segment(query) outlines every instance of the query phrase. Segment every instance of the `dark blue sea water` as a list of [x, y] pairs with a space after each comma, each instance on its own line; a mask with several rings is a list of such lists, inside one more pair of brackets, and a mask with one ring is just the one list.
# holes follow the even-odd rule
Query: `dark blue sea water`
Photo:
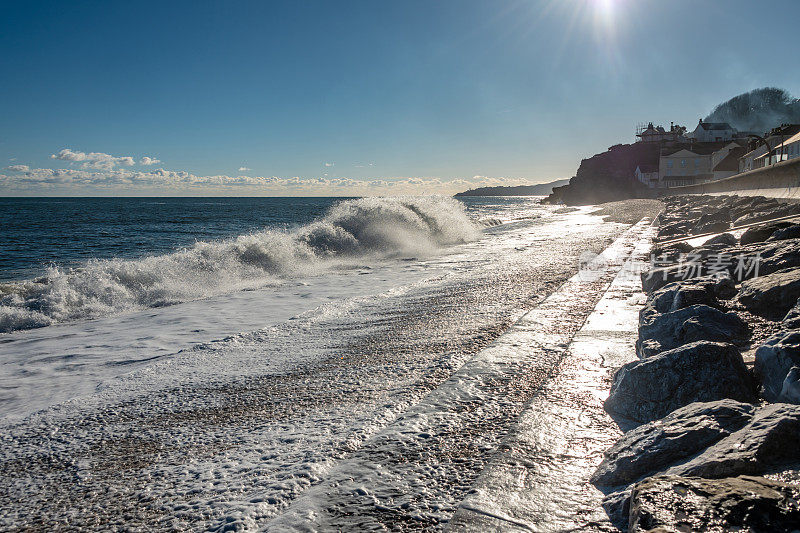
[[477, 219], [493, 217], [507, 207], [513, 212], [520, 199], [472, 199], [464, 202], [444, 197], [373, 198], [0, 198], [0, 332], [41, 327], [63, 322], [97, 318], [265, 287], [347, 266], [400, 257], [412, 258], [454, 244], [475, 240], [482, 225]]
[[201, 241], [218, 240], [268, 228], [286, 228], [307, 224], [323, 215], [333, 204], [346, 198], [0, 198], [0, 282], [31, 278], [42, 274], [46, 265], [74, 267], [89, 259], [134, 258], [146, 255], [166, 253]]

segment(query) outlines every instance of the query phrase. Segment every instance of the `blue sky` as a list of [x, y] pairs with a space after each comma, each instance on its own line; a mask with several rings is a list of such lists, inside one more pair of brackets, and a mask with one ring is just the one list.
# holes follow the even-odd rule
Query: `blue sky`
[[540, 182], [572, 176], [581, 160], [618, 142], [632, 142], [636, 122], [651, 120], [669, 125], [670, 120], [692, 126], [719, 102], [753, 88], [776, 85], [800, 96], [800, 70], [790, 51], [800, 15], [800, 1], [770, 2], [768, 16], [755, 14], [752, 1], [577, 0], [307, 1], [251, 2], [0, 2], [0, 170], [0, 190], [0, 194], [371, 194], [462, 190], [469, 184]]

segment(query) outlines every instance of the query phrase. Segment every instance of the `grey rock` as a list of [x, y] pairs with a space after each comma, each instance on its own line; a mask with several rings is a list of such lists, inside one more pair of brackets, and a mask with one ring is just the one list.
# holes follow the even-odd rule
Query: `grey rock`
[[749, 423], [739, 430], [708, 448], [703, 452], [686, 463], [674, 466], [667, 470], [668, 474], [717, 478], [747, 474], [760, 475], [782, 471], [800, 464], [800, 406], [780, 403], [766, 405], [757, 411]]
[[795, 366], [790, 369], [784, 381], [778, 401], [783, 403], [800, 404], [800, 367]]
[[661, 261], [669, 261], [675, 263], [680, 261], [681, 257], [692, 251], [693, 247], [684, 241], [661, 246], [657, 246], [653, 248], [651, 255], [653, 258], [657, 258]]
[[797, 303], [788, 311], [782, 322], [782, 327], [785, 329], [800, 329], [800, 298]]
[[690, 343], [698, 341], [709, 341], [743, 343], [748, 340], [750, 331], [748, 325], [734, 312], [725, 313], [707, 305], [699, 304], [664, 313], [650, 312], [645, 308], [640, 316], [639, 336], [636, 346], [638, 356], [644, 358]]
[[793, 224], [789, 226], [778, 230], [771, 234], [767, 241], [776, 241], [800, 238], [800, 224]]
[[609, 518], [612, 525], [621, 531], [627, 531], [629, 523], [630, 505], [630, 497], [631, 491], [630, 487], [626, 487], [625, 489], [607, 494], [603, 499], [602, 506]]
[[730, 246], [735, 245], [739, 243], [738, 239], [733, 235], [729, 233], [723, 233], [712, 238], [705, 242], [704, 245], [722, 244]]
[[745, 531], [753, 533], [788, 531], [797, 531], [800, 523], [800, 487], [759, 477], [743, 476], [714, 480], [673, 476], [657, 476], [643, 481], [635, 485], [631, 492], [629, 507], [629, 533], [649, 531], [668, 532], [700, 531], [712, 532]]
[[650, 293], [662, 287], [675, 282], [682, 281], [687, 279], [687, 268], [683, 265], [675, 264], [673, 265], [654, 268], [642, 273], [641, 276], [642, 286], [645, 293]]
[[699, 223], [691, 230], [691, 234], [698, 235], [710, 233], [714, 233], [723, 232], [730, 229], [731, 225], [729, 221], [716, 221], [714, 222], [709, 222], [701, 224]]
[[800, 297], [800, 269], [791, 268], [743, 281], [739, 297], [739, 301], [752, 313], [769, 319], [780, 320], [788, 313], [797, 302]]
[[755, 243], [763, 242], [772, 236], [775, 232], [792, 226], [793, 224], [789, 222], [777, 222], [779, 223], [774, 223], [750, 227], [743, 234], [740, 239], [740, 244], [745, 245]]
[[792, 203], [781, 203], [775, 200], [771, 201], [768, 200], [758, 205], [755, 211], [744, 215], [736, 219], [734, 223], [737, 226], [788, 216], [800, 213], [800, 205]]
[[688, 221], [680, 221], [662, 226], [657, 233], [657, 237], [660, 239], [685, 235], [691, 227], [692, 223]]
[[767, 339], [755, 352], [754, 371], [756, 379], [760, 386], [762, 396], [768, 401], [774, 402], [779, 400], [786, 378], [792, 368], [800, 365], [800, 331], [785, 331], [776, 334]]
[[[738, 292], [732, 279], [728, 275], [722, 276], [706, 276], [673, 282], [651, 293], [648, 297], [645, 307], [660, 313], [673, 311], [701, 303], [715, 308], [719, 303], [719, 299], [728, 299], [734, 297]], [[644, 309], [640, 313], [640, 319], [644, 316], [652, 313]]]
[[[676, 259], [668, 256], [653, 256], [656, 265], [653, 269], [643, 272], [641, 276], [643, 289], [648, 293], [658, 289], [672, 282], [683, 281], [700, 277], [705, 277], [710, 274], [721, 275], [727, 274], [732, 277], [737, 271], [737, 254], [744, 254], [748, 253], [755, 256], [760, 250], [743, 250], [748, 247], [732, 246], [721, 243], [711, 243], [692, 249], [691, 253]], [[709, 272], [717, 259], [724, 259], [717, 272]], [[800, 246], [798, 246], [797, 255], [798, 264], [800, 264]], [[760, 268], [762, 262], [757, 262]]]
[[662, 419], [642, 425], [628, 432], [604, 453], [604, 459], [589, 480], [594, 484], [601, 486], [617, 486], [634, 482], [641, 478], [664, 470], [675, 463], [696, 454], [742, 427], [750, 421], [756, 409], [753, 405], [728, 399], [712, 402], [699, 402], [677, 409]]
[[[746, 257], [759, 257], [758, 266], [758, 275], [764, 275], [773, 273], [784, 269], [800, 267], [800, 239], [790, 239], [788, 240], [767, 242], [757, 245], [737, 247], [733, 250], [735, 254], [740, 254]], [[756, 273], [751, 272], [745, 278], [755, 277]], [[732, 277], [737, 278], [732, 271]]]
[[605, 410], [613, 416], [634, 422], [645, 423], [662, 418], [677, 409], [695, 402], [710, 402], [727, 398], [750, 403], [755, 401], [752, 380], [737, 349], [732, 344], [709, 342], [696, 342], [675, 349], [662, 352], [649, 358], [626, 364], [615, 374], [609, 397], [604, 403]]

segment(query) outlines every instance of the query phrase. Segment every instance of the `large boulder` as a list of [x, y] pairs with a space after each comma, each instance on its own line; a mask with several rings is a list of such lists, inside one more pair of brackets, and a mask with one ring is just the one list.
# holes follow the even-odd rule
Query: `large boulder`
[[[768, 401], [773, 402], [779, 401], [788, 375], [792, 368], [800, 365], [800, 331], [784, 331], [774, 335], [766, 340], [755, 352], [754, 373], [760, 386], [762, 396]], [[787, 385], [790, 389], [792, 385]]]
[[744, 215], [734, 220], [734, 225], [737, 226], [789, 216], [793, 215], [800, 214], [800, 204], [792, 203], [781, 203], [775, 200], [767, 200], [755, 207], [754, 211]]
[[795, 223], [786, 227], [773, 232], [767, 240], [770, 241], [777, 241], [800, 238], [800, 224]]
[[743, 476], [713, 480], [672, 476], [657, 476], [642, 481], [633, 488], [630, 499], [628, 530], [632, 533], [649, 531], [668, 532], [691, 531], [717, 532], [742, 531], [756, 533], [797, 531], [800, 527], [800, 487], [760, 477]]
[[[692, 249], [690, 253], [677, 257], [653, 254], [653, 268], [641, 273], [642, 286], [645, 292], [650, 293], [670, 283], [678, 281], [685, 281], [699, 277], [705, 277], [711, 275], [723, 276], [727, 274], [732, 277], [741, 269], [737, 269], [739, 261], [736, 256], [740, 254], [749, 253], [755, 256], [759, 250], [751, 251], [749, 247], [733, 246], [717, 242], [719, 243], [707, 243], [702, 246]], [[798, 264], [800, 264], [800, 245], [798, 251]]]
[[677, 409], [695, 402], [709, 402], [728, 398], [743, 402], [752, 403], [756, 400], [751, 378], [737, 349], [731, 344], [701, 341], [689, 344], [675, 349], [662, 352], [649, 358], [629, 363], [618, 370], [614, 377], [609, 397], [604, 403], [605, 410], [613, 416], [634, 422], [645, 423], [662, 418]]
[[[714, 307], [719, 306], [719, 299], [729, 299], [737, 294], [734, 282], [727, 274], [722, 276], [711, 276], [699, 277], [670, 283], [648, 295], [646, 307], [660, 313], [673, 311], [698, 304], [702, 304]], [[649, 312], [640, 312], [640, 318], [651, 313]]]
[[732, 246], [739, 243], [738, 239], [733, 235], [729, 233], [723, 233], [710, 239], [703, 244], [706, 245], [711, 245], [720, 244], [728, 246]]
[[791, 222], [778, 222], [769, 224], [750, 227], [743, 233], [740, 239], [740, 243], [744, 245], [763, 242], [772, 236], [776, 231], [785, 229], [793, 225]]
[[730, 229], [730, 222], [724, 222], [721, 221], [717, 222], [710, 222], [705, 224], [699, 225], [692, 229], [691, 233], [694, 235], [710, 234], [724, 232]]
[[750, 332], [749, 327], [739, 316], [732, 312], [725, 313], [707, 305], [699, 304], [664, 313], [650, 312], [645, 308], [640, 316], [639, 338], [636, 345], [638, 356], [644, 358], [690, 343], [698, 341], [709, 341], [743, 343], [748, 340]]
[[[706, 276], [710, 274], [727, 272], [735, 281], [742, 281], [758, 276], [770, 274], [784, 269], [800, 267], [800, 239], [785, 240], [732, 246], [719, 243], [708, 244], [692, 249], [690, 253], [682, 257], [662, 256], [654, 255], [654, 268], [642, 273], [641, 277], [644, 290], [649, 293], [672, 282]], [[711, 272], [713, 266], [717, 272]]]
[[662, 239], [681, 237], [687, 234], [692, 225], [689, 221], [682, 220], [680, 221], [663, 225], [659, 230], [657, 234], [657, 238]]
[[712, 402], [699, 402], [677, 409], [662, 419], [642, 425], [628, 432], [604, 453], [604, 459], [592, 476], [590, 481], [597, 486], [617, 486], [631, 483], [643, 477], [662, 471], [679, 461], [695, 455], [748, 423], [756, 409], [753, 405], [728, 399]]
[[752, 313], [773, 320], [782, 320], [797, 302], [800, 297], [800, 269], [790, 268], [762, 276], [756, 277], [743, 282], [739, 297], [740, 302]]
[[784, 329], [800, 329], [800, 299], [798, 299], [798, 302], [788, 311], [786, 315], [783, 319], [781, 324]]
[[796, 366], [791, 368], [789, 372], [784, 380], [780, 394], [778, 398], [778, 402], [800, 405], [800, 367]]
[[669, 262], [677, 263], [665, 266], [661, 266], [642, 272], [641, 277], [642, 285], [644, 292], [650, 293], [658, 289], [671, 283], [689, 279], [696, 276], [691, 276], [685, 265], [678, 263], [676, 259]]
[[667, 261], [676, 263], [680, 261], [681, 257], [692, 251], [693, 247], [684, 241], [674, 243], [665, 245], [657, 245], [652, 249], [651, 254], [653, 258], [657, 257], [662, 261]]
[[[770, 274], [784, 269], [800, 267], [800, 239], [787, 239], [789, 240], [774, 241], [748, 246], [734, 247], [733, 252], [737, 255], [752, 259], [757, 257], [758, 272], [752, 271], [748, 273], [744, 273], [743, 279], [747, 279], [760, 275]], [[734, 272], [732, 272], [733, 279], [738, 279]]]
[[710, 447], [686, 463], [674, 466], [667, 470], [669, 474], [715, 478], [727, 477], [745, 474], [760, 475], [782, 471], [800, 465], [800, 406], [781, 403], [767, 405], [759, 409], [748, 424]]

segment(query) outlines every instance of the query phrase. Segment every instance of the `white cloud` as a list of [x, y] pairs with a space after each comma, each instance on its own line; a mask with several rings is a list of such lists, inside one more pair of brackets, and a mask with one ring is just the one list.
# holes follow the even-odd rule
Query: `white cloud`
[[325, 162], [324, 165], [326, 167], [331, 167], [335, 166], [335, 163], [333, 162]]
[[52, 154], [50, 158], [70, 162], [80, 162], [83, 169], [89, 168], [109, 170], [117, 166], [131, 166], [135, 165], [135, 161], [133, 157], [129, 156], [113, 156], [109, 154], [93, 152], [88, 153], [67, 149], [63, 149], [56, 154]]
[[[183, 171], [166, 170], [162, 168], [134, 170], [135, 160], [129, 156], [114, 156], [96, 152], [87, 153], [65, 149], [52, 155], [52, 159], [80, 164], [80, 168], [73, 167], [60, 169], [38, 168], [31, 169], [28, 165], [14, 164], [0, 171], [0, 192], [26, 191], [39, 192], [55, 191], [73, 194], [89, 193], [114, 194], [157, 193], [180, 194], [317, 195], [429, 194], [434, 193], [449, 194], [480, 186], [526, 184], [527, 179], [481, 176], [448, 179], [416, 176], [404, 177], [389, 176], [358, 179], [343, 177], [329, 177], [327, 173], [319, 177], [235, 176], [220, 175], [202, 176]], [[159, 159], [143, 156], [139, 163], [148, 166], [159, 163]], [[245, 172], [252, 169], [242, 166], [238, 171]]]

